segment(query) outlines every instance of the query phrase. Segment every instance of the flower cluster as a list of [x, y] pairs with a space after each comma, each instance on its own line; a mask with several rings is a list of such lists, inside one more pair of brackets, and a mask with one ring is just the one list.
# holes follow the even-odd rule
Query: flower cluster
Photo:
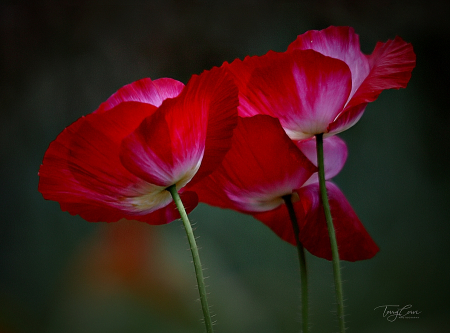
[[350, 27], [330, 27], [321, 31], [310, 31], [298, 37], [285, 52], [273, 52], [234, 61], [193, 76], [186, 85], [172, 79], [140, 80], [121, 88], [93, 113], [81, 118], [64, 130], [49, 146], [39, 172], [39, 190], [46, 199], [58, 201], [62, 209], [92, 222], [102, 221], [113, 222], [123, 218], [158, 224], [168, 223], [180, 217], [167, 188], [175, 185], [189, 213], [200, 202], [249, 214], [267, 225], [282, 239], [295, 245], [295, 239], [284, 200], [287, 195], [292, 199], [299, 226], [299, 237], [305, 248], [318, 257], [331, 259], [328, 233], [319, 192], [315, 135], [324, 134], [325, 173], [329, 198], [341, 259], [352, 261], [371, 258], [379, 250], [341, 191], [331, 180], [342, 168], [347, 157], [346, 143], [335, 135], [353, 126], [361, 117], [368, 103], [374, 101], [384, 89], [406, 87], [416, 62], [412, 46], [398, 37], [385, 43], [378, 43], [370, 56], [360, 52], [358, 35]]

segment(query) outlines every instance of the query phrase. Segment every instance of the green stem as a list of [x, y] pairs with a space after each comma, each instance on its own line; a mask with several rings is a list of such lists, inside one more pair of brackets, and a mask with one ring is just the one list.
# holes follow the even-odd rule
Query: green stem
[[346, 332], [345, 331], [344, 310], [342, 284], [340, 268], [340, 261], [335, 231], [333, 224], [328, 198], [326, 187], [324, 165], [323, 142], [323, 134], [316, 135], [318, 168], [321, 199], [324, 209], [330, 241], [331, 246], [333, 267], [335, 289], [337, 302], [337, 309], [340, 331], [342, 333]]
[[176, 185], [169, 186], [167, 189], [171, 194], [174, 201], [179, 211], [188, 239], [193, 259], [196, 276], [200, 297], [201, 304], [207, 333], [213, 333], [213, 325], [211, 317], [207, 300], [207, 296], [202, 267], [197, 246], [192, 228], [186, 212], [182, 202], [178, 193], [176, 189]]
[[304, 248], [299, 238], [299, 230], [298, 223], [295, 212], [292, 202], [292, 195], [284, 195], [283, 198], [287, 207], [292, 225], [297, 247], [300, 266], [301, 284], [302, 313], [302, 333], [309, 333], [308, 316], [309, 305], [308, 298], [308, 289], [307, 270], [305, 254]]

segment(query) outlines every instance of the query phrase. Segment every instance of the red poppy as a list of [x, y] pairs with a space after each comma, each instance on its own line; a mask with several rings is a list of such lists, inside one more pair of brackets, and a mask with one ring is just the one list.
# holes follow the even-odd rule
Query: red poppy
[[223, 64], [232, 72], [238, 86], [240, 103], [239, 115], [245, 117], [260, 114], [266, 114], [278, 118], [289, 137], [294, 140], [302, 140], [324, 132], [326, 136], [344, 131], [355, 124], [361, 117], [367, 104], [375, 100], [381, 92], [386, 89], [406, 87], [415, 64], [415, 56], [412, 46], [398, 37], [385, 43], [378, 43], [370, 56], [365, 55], [360, 51], [359, 38], [351, 27], [332, 27], [319, 31], [309, 31], [299, 37], [291, 44], [286, 52], [280, 53], [271, 51], [262, 56], [246, 57], [243, 61], [238, 59], [229, 64]]
[[[277, 119], [264, 115], [259, 115], [252, 117], [240, 118], [234, 134], [232, 147], [224, 159], [221, 166], [194, 187], [201, 201], [214, 206], [232, 209], [252, 215], [272, 229], [278, 236], [292, 244], [296, 244], [288, 212], [282, 196], [292, 195], [300, 232], [300, 239], [306, 249], [314, 255], [331, 260], [331, 251], [327, 228], [320, 197], [316, 173], [317, 168], [308, 158], [315, 162], [315, 156], [311, 149], [315, 147], [315, 141], [305, 142], [299, 147], [287, 136]], [[339, 252], [341, 259], [351, 261], [372, 258], [379, 249], [365, 229], [341, 191], [332, 182], [327, 182], [334, 225], [336, 229]], [[325, 138], [324, 150], [329, 167], [325, 173], [328, 179], [338, 173], [345, 162], [347, 151], [345, 143], [337, 137]], [[307, 158], [299, 148], [306, 152]]]
[[195, 192], [187, 190], [189, 186], [212, 172], [221, 161], [231, 145], [232, 132], [237, 123], [237, 90], [232, 79], [221, 69], [215, 68], [200, 75], [194, 75], [186, 85], [171, 79], [150, 80], [144, 79], [125, 86], [113, 95], [93, 113], [79, 119], [64, 130], [50, 145], [45, 154], [39, 173], [39, 189], [45, 199], [59, 201], [61, 209], [73, 215], [77, 214], [91, 222], [103, 221], [112, 223], [122, 218], [138, 220], [153, 224], [163, 224], [179, 218], [179, 214], [166, 188], [175, 184], [188, 211], [192, 210], [199, 202]]

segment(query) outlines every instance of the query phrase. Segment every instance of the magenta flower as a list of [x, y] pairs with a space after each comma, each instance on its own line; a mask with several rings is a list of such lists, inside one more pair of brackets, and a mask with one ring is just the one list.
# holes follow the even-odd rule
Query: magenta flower
[[330, 27], [320, 31], [309, 31], [299, 37], [291, 44], [286, 52], [280, 53], [271, 51], [262, 56], [246, 57], [243, 61], [238, 59], [229, 64], [224, 64], [233, 74], [239, 89], [239, 115], [245, 117], [261, 114], [265, 114], [278, 118], [286, 132], [292, 140], [301, 140], [323, 133], [327, 136], [341, 132], [353, 126], [361, 117], [367, 104], [375, 100], [382, 91], [386, 89], [406, 87], [414, 67], [416, 58], [411, 45], [398, 37], [385, 43], [378, 43], [370, 56], [361, 53], [358, 36], [351, 27]]
[[88, 221], [95, 222], [99, 221], [112, 222], [122, 218], [142, 221], [152, 224], [164, 224], [180, 217], [170, 194], [165, 188], [175, 184], [188, 212], [198, 204], [198, 196], [188, 188], [210, 173], [218, 166], [231, 145], [232, 132], [237, 123], [237, 90], [231, 78], [222, 69], [216, 68], [198, 75], [194, 75], [186, 85], [171, 79], [150, 80], [144, 79], [125, 86], [113, 95], [93, 113], [81, 118], [65, 129], [50, 145], [45, 154], [39, 173], [39, 190], [46, 199], [59, 202], [62, 210], [79, 215]]
[[[199, 196], [199, 200], [208, 204], [250, 214], [268, 226], [282, 239], [294, 245], [296, 244], [291, 221], [283, 197], [287, 195], [292, 195], [299, 228], [299, 238], [305, 248], [314, 255], [331, 260], [331, 250], [325, 218], [321, 201], [314, 158], [315, 142], [307, 140], [297, 146], [286, 134], [277, 119], [262, 114], [252, 117], [240, 118], [233, 139], [232, 147], [225, 157], [221, 166], [193, 188]], [[371, 238], [344, 196], [335, 184], [327, 181], [327, 188], [330, 194], [330, 203], [336, 229], [341, 259], [351, 261], [369, 259], [378, 252], [378, 247]], [[346, 144], [336, 136], [325, 139], [325, 155], [329, 166], [326, 171], [328, 179], [337, 174], [344, 165], [347, 155]]]

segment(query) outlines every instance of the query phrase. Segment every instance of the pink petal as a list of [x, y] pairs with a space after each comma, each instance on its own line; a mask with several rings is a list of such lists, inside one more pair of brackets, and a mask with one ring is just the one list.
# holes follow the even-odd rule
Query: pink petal
[[296, 40], [288, 46], [288, 52], [297, 49], [302, 50], [311, 49], [330, 57], [344, 61], [350, 68], [352, 80], [352, 89], [349, 97], [352, 97], [369, 73], [369, 63], [366, 57], [360, 50], [359, 36], [355, 33], [353, 28], [349, 27], [339, 27], [332, 26], [320, 31], [312, 30], [298, 36]]
[[260, 211], [273, 209], [283, 203], [282, 196], [290, 194], [296, 189], [300, 188], [316, 169], [286, 135], [277, 119], [263, 115], [258, 115], [253, 117], [240, 118], [234, 134], [232, 147], [219, 168], [196, 186], [192, 188], [199, 195], [200, 201], [221, 207], [235, 209], [241, 211]]
[[225, 65], [233, 74], [239, 89], [240, 104], [238, 113], [243, 116], [251, 116], [257, 114], [265, 114], [278, 118], [289, 137], [294, 140], [301, 140], [326, 131], [328, 126], [342, 110], [347, 100], [351, 90], [351, 75], [348, 67], [343, 61], [324, 56], [317, 52], [310, 50], [296, 50], [292, 52], [282, 53], [270, 52], [261, 57], [248, 57], [244, 61], [236, 60], [230, 64]]
[[237, 107], [238, 101], [237, 90], [231, 78], [227, 76], [223, 69], [216, 68], [210, 71], [206, 71], [199, 76], [193, 76], [179, 96], [165, 101], [154, 115], [145, 119], [137, 129], [122, 142], [121, 157], [123, 165], [134, 174], [150, 183], [166, 187], [175, 184], [180, 188], [186, 185], [194, 176], [198, 172], [199, 179], [212, 172], [219, 163], [231, 145], [232, 132], [237, 120]]
[[342, 132], [355, 125], [359, 121], [363, 114], [368, 103], [363, 103], [346, 109], [336, 118], [337, 119], [328, 125], [327, 131], [328, 131], [327, 135], [333, 135]]
[[405, 88], [410, 79], [412, 71], [416, 63], [416, 57], [412, 45], [403, 41], [400, 37], [396, 37], [394, 40], [390, 40], [385, 43], [378, 42], [372, 54], [368, 58], [370, 66], [370, 73], [361, 85], [358, 90], [350, 101], [346, 108], [349, 108], [362, 103], [366, 103], [374, 101], [383, 90], [395, 88], [396, 89]]
[[159, 107], [166, 98], [173, 98], [179, 95], [184, 86], [184, 84], [176, 80], [169, 78], [163, 78], [152, 81], [150, 78], [145, 78], [127, 85], [121, 88], [104, 102], [100, 106], [95, 112], [97, 113], [101, 113], [111, 109], [122, 102], [134, 101], [153, 105], [154, 106]]
[[[336, 136], [331, 136], [329, 137], [325, 137], [323, 142], [324, 146], [324, 157], [325, 175], [326, 179], [330, 179], [337, 175], [342, 169], [348, 156], [348, 152], [346, 144], [342, 139]], [[317, 166], [317, 155], [316, 140], [314, 136], [313, 138], [295, 142], [297, 146], [314, 165]], [[314, 173], [303, 186], [318, 182], [318, 174]]]

